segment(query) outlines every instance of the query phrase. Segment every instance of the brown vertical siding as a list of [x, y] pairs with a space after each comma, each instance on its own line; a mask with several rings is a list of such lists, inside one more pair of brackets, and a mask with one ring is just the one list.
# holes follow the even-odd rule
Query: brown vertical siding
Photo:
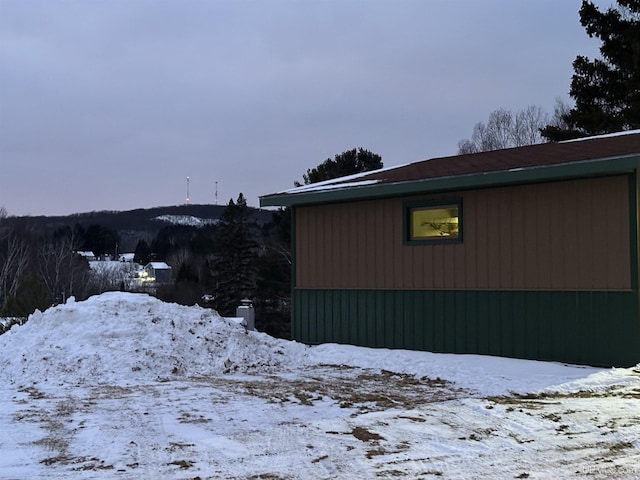
[[520, 197], [516, 198], [513, 194], [510, 198], [511, 219], [510, 232], [512, 240], [512, 251], [510, 268], [512, 272], [512, 289], [521, 290], [525, 288], [525, 280], [526, 276], [525, 267], [525, 218], [526, 214], [523, 202]]
[[[361, 289], [587, 290], [627, 290], [631, 288], [630, 270], [628, 176], [619, 176], [466, 191], [457, 193], [377, 200], [296, 208], [296, 286], [300, 288]], [[404, 201], [462, 198], [462, 243], [409, 245], [404, 242], [403, 219]]]

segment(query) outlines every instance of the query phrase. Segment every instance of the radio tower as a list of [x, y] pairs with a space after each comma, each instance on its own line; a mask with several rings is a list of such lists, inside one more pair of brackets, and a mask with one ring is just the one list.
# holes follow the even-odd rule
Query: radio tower
[[218, 183], [219, 182], [215, 181], [215, 205], [218, 205]]
[[190, 180], [188, 175], [186, 178], [187, 185], [186, 198], [186, 204], [188, 204], [190, 203], [189, 192], [189, 182]]

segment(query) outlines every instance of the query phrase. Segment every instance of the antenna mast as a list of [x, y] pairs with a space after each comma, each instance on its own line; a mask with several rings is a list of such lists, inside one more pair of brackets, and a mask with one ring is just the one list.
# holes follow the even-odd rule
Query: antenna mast
[[215, 181], [215, 205], [218, 205], [218, 181]]
[[186, 192], [186, 204], [188, 204], [190, 203], [189, 190], [189, 183], [190, 179], [188, 175], [186, 178], [187, 191]]

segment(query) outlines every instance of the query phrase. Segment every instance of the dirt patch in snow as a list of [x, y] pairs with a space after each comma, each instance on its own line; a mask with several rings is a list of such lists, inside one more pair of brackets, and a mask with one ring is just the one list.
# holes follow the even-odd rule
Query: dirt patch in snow
[[282, 375], [265, 375], [253, 378], [232, 380], [221, 377], [216, 377], [207, 380], [215, 383], [224, 382], [238, 392], [265, 399], [271, 402], [290, 403], [297, 403], [308, 406], [326, 400], [338, 403], [341, 407], [354, 409], [353, 415], [396, 408], [408, 409], [420, 404], [453, 400], [468, 391], [456, 387], [450, 382], [438, 378], [418, 377], [409, 374], [392, 372], [385, 370], [377, 371], [366, 369], [349, 368], [350, 372], [345, 376], [345, 367], [341, 365], [323, 365], [309, 368], [305, 377], [288, 378]]

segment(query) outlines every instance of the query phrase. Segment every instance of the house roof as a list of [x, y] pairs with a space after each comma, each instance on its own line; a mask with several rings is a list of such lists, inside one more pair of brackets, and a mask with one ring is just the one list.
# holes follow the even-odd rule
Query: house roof
[[167, 263], [163, 262], [150, 262], [147, 266], [152, 268], [155, 270], [162, 270], [171, 269], [171, 268]]
[[435, 158], [316, 183], [260, 197], [261, 206], [285, 206], [342, 201], [448, 190], [566, 178], [630, 171], [637, 169], [640, 158], [640, 130], [623, 132], [557, 143], [548, 143], [463, 155]]

